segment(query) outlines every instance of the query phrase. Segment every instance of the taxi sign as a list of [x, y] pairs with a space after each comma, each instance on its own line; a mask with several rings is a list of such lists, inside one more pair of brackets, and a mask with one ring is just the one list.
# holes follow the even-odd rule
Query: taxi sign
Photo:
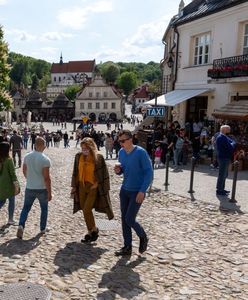
[[164, 117], [165, 115], [165, 107], [153, 107], [151, 108], [147, 108], [147, 109], [146, 113], [148, 117]]

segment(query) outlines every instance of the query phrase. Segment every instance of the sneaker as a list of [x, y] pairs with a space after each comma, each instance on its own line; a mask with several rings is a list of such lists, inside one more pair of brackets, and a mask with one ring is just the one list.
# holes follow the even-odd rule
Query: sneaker
[[223, 191], [227, 194], [231, 193], [229, 192], [231, 191], [225, 190]]
[[145, 252], [147, 250], [148, 240], [149, 240], [146, 235], [144, 237], [140, 237], [139, 253], [141, 254]]
[[11, 219], [9, 219], [7, 225], [15, 225], [16, 223], [17, 222]]
[[23, 235], [24, 229], [22, 225], [19, 225], [18, 227], [17, 234], [17, 238], [22, 239]]
[[47, 233], [48, 231], [49, 233], [49, 229], [47, 228], [46, 228], [42, 230], [41, 229], [40, 234], [42, 234], [43, 235]]
[[225, 196], [227, 196], [227, 193], [224, 191], [216, 191], [216, 195]]
[[230, 199], [229, 202], [232, 203], [237, 203], [237, 200], [233, 199]]
[[125, 246], [123, 247], [119, 250], [115, 252], [115, 256], [130, 256], [132, 253], [132, 246]]

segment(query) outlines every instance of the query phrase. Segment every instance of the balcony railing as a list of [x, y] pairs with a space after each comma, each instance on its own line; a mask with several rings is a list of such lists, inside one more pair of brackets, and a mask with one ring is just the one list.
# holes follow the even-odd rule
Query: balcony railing
[[244, 55], [229, 57], [221, 59], [215, 59], [213, 62], [213, 68], [208, 70], [208, 77], [210, 77], [214, 79], [222, 78], [226, 78], [239, 77], [248, 76], [248, 54]]

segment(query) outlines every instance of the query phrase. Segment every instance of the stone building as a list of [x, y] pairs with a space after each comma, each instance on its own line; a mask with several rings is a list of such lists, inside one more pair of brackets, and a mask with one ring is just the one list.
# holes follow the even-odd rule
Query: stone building
[[47, 92], [47, 99], [51, 100], [55, 99], [58, 95], [63, 94], [67, 87], [73, 85], [78, 85], [82, 86], [90, 83], [94, 75], [96, 65], [95, 60], [75, 61], [69, 61], [68, 63], [64, 63], [61, 55], [59, 63], [53, 63], [51, 69], [51, 83], [47, 87], [46, 94]]
[[183, 124], [194, 119], [207, 119], [212, 120], [214, 116], [218, 118], [240, 117], [248, 118], [248, 110], [247, 106], [248, 98], [248, 1], [242, 0], [194, 0], [184, 7], [183, 0], [180, 4], [178, 14], [172, 18], [163, 36], [163, 41], [165, 45], [164, 56], [162, 61], [163, 73], [163, 94], [159, 99], [160, 103], [169, 107], [169, 118], [178, 121]]
[[125, 110], [124, 99], [118, 90], [113, 86], [106, 84], [101, 76], [96, 76], [92, 83], [85, 87], [75, 100], [75, 117], [87, 116], [91, 121], [96, 121], [103, 122], [109, 120], [113, 121], [120, 120], [123, 118]]

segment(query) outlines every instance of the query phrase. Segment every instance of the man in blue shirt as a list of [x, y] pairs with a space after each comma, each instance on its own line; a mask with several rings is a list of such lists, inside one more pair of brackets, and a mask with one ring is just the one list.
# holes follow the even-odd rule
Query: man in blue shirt
[[118, 256], [127, 255], [131, 255], [132, 251], [132, 228], [136, 233], [140, 240], [139, 249], [139, 253], [145, 252], [147, 248], [148, 240], [147, 236], [142, 226], [136, 221], [136, 217], [141, 206], [145, 198], [145, 193], [151, 183], [153, 176], [153, 170], [151, 161], [145, 149], [142, 148], [133, 144], [131, 131], [127, 130], [123, 130], [118, 134], [120, 144], [122, 148], [119, 152], [119, 161], [120, 165], [115, 165], [115, 173], [119, 175], [123, 173], [123, 180], [120, 192], [120, 200], [122, 224], [122, 229], [124, 241], [124, 247], [114, 253]]
[[234, 141], [227, 136], [230, 132], [230, 126], [228, 125], [222, 125], [220, 129], [220, 133], [217, 138], [216, 140], [216, 144], [217, 156], [219, 167], [219, 172], [217, 181], [216, 192], [217, 195], [225, 196], [230, 192], [225, 190], [225, 182], [228, 175], [228, 168], [231, 161], [236, 144]]

